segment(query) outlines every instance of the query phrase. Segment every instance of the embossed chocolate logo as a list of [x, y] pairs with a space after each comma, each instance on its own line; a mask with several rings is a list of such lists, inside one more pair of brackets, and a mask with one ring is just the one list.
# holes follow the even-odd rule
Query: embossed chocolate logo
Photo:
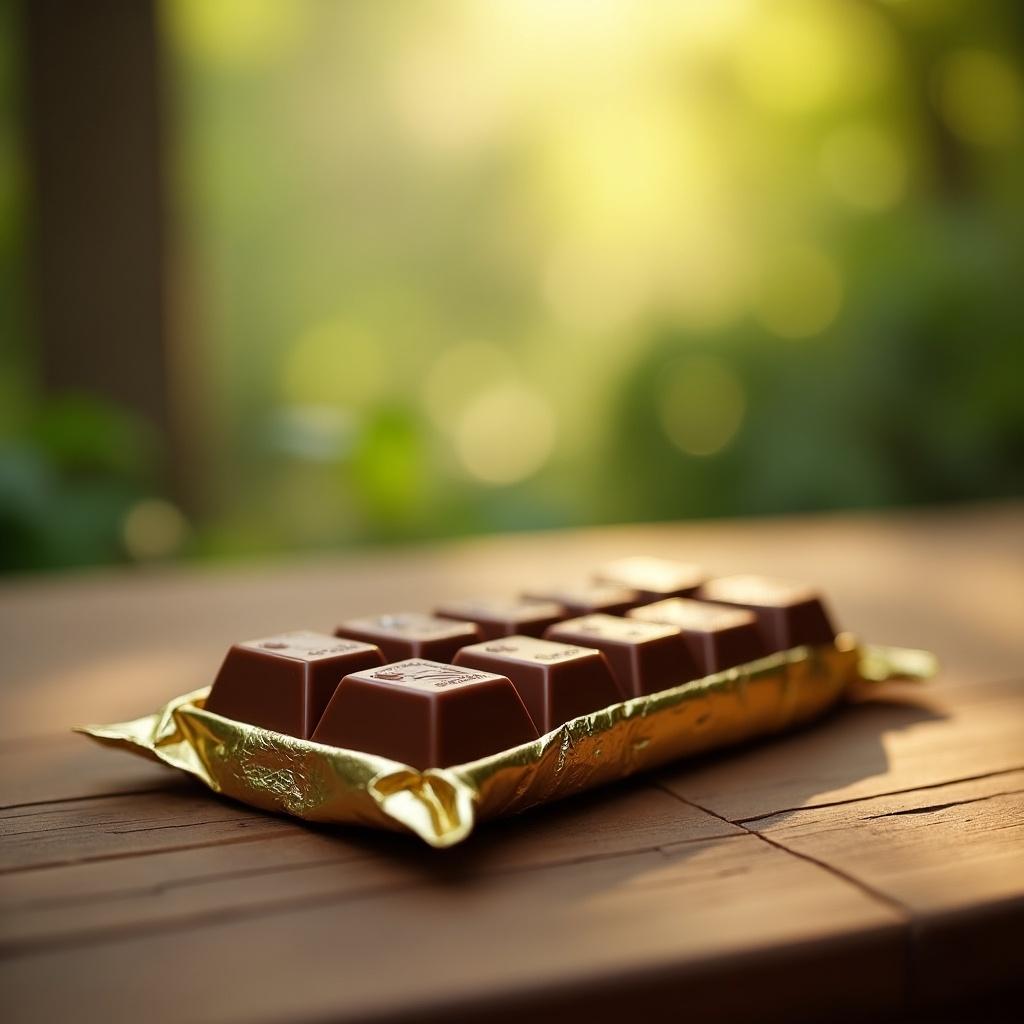
[[385, 614], [378, 617], [377, 623], [381, 628], [399, 630], [408, 630], [415, 627], [418, 623], [409, 616]]
[[552, 652], [539, 652], [533, 655], [534, 659], [538, 661], [554, 661], [576, 655], [581, 653], [580, 648], [571, 647]]
[[424, 662], [386, 667], [371, 674], [372, 678], [387, 681], [429, 683], [436, 688], [442, 688], [483, 678], [481, 673], [469, 673], [454, 666]]

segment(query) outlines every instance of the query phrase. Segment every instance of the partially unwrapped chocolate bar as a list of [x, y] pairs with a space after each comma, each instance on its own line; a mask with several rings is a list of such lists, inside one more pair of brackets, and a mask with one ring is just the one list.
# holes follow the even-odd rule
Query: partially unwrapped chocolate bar
[[619, 560], [596, 572], [593, 580], [536, 585], [520, 598], [476, 598], [439, 602], [434, 613], [395, 612], [342, 621], [332, 634], [301, 631], [233, 644], [211, 686], [175, 699], [157, 713], [131, 722], [82, 729], [100, 742], [126, 747], [187, 771], [218, 792], [256, 806], [312, 820], [407, 829], [438, 848], [464, 840], [478, 820], [516, 812], [692, 754], [789, 728], [825, 712], [857, 679], [924, 678], [935, 666], [927, 653], [860, 647], [849, 634], [837, 633], [821, 596], [805, 585], [753, 576], [710, 578], [692, 565], [646, 556]]

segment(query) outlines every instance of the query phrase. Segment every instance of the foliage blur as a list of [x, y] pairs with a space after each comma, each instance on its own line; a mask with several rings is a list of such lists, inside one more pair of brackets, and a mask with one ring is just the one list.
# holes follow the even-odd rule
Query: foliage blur
[[[22, 568], [186, 554], [213, 556], [607, 521], [773, 513], [1016, 495], [1024, 489], [1024, 366], [1019, 295], [1024, 278], [1024, 7], [991, 0], [503, 0], [384, 4], [297, 0], [166, 0], [161, 9], [171, 93], [175, 282], [191, 432], [188, 522], [160, 479], [167, 440], [89, 397], [43, 395], [35, 384], [23, 255], [29, 193], [15, 130], [0, 135], [0, 430], [0, 566]], [[0, 126], [16, 123], [18, 69], [7, 6], [0, 13]]]

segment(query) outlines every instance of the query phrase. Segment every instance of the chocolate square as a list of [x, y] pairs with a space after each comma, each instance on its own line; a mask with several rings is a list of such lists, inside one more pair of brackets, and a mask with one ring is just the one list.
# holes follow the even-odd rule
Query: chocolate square
[[468, 599], [449, 601], [437, 607], [436, 614], [440, 617], [472, 622], [477, 625], [484, 639], [494, 639], [514, 634], [541, 637], [549, 626], [567, 616], [567, 611], [562, 605], [549, 601], [503, 599]]
[[313, 736], [312, 741], [387, 757], [421, 770], [471, 761], [536, 739], [538, 731], [509, 679], [497, 674], [416, 658], [345, 676], [338, 687]]
[[627, 616], [643, 621], [669, 624], [679, 629], [701, 675], [708, 675], [755, 660], [769, 653], [757, 624], [756, 616], [748, 610], [682, 598], [674, 598], [632, 609]]
[[674, 560], [650, 556], [633, 556], [616, 560], [603, 566], [596, 575], [599, 580], [632, 588], [639, 593], [643, 601], [655, 601], [671, 597], [686, 597], [694, 594], [707, 577], [698, 566]]
[[556, 585], [549, 587], [539, 587], [527, 592], [523, 596], [528, 600], [538, 600], [554, 602], [563, 606], [569, 615], [577, 616], [595, 612], [603, 612], [607, 614], [621, 614], [641, 601], [640, 596], [635, 590], [615, 584], [591, 582], [573, 585]]
[[300, 738], [309, 738], [342, 677], [351, 672], [380, 666], [385, 660], [377, 646], [354, 640], [346, 640], [310, 631], [297, 631], [239, 643], [231, 647], [219, 671], [205, 705], [207, 710], [228, 718]]
[[548, 639], [593, 647], [605, 654], [622, 692], [631, 697], [653, 693], [673, 687], [698, 677], [700, 673], [678, 629], [670, 625], [600, 614], [594, 614], [562, 622], [550, 628], [546, 635]]
[[598, 650], [515, 635], [505, 638], [464, 647], [456, 656], [455, 665], [503, 674], [511, 680], [541, 732], [545, 733], [576, 717], [594, 712], [624, 699], [606, 661]]
[[377, 645], [390, 662], [411, 658], [425, 658], [449, 663], [458, 649], [466, 645], [478, 642], [482, 636], [475, 623], [448, 619], [417, 612], [400, 612], [347, 620], [335, 630], [337, 636], [360, 640]]
[[701, 587], [700, 596], [702, 600], [738, 606], [752, 611], [756, 616], [759, 628], [770, 651], [780, 651], [803, 645], [829, 644], [834, 641], [835, 631], [819, 594], [805, 584], [755, 575], [737, 575], [709, 581]]

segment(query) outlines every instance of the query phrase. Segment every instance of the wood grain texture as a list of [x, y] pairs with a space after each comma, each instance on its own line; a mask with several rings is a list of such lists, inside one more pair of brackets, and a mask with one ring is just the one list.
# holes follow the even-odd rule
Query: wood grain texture
[[[298, 564], [217, 570], [120, 571], [0, 583], [0, 962], [5, 1021], [152, 1021], [283, 1022], [568, 1019], [672, 1012], [692, 1021], [771, 1020], [865, 1019], [922, 1006], [932, 1015], [953, 995], [991, 1008], [993, 989], [1023, 976], [1018, 959], [1024, 916], [1022, 816], [1024, 725], [1020, 608], [1024, 606], [1024, 505], [935, 512], [623, 528], [492, 539]], [[292, 627], [326, 628], [354, 612], [428, 606], [445, 597], [515, 592], [523, 586], [583, 573], [608, 557], [636, 551], [700, 560], [717, 572], [758, 571], [816, 580], [828, 591], [840, 622], [871, 640], [934, 648], [946, 667], [934, 685], [872, 689], [812, 729], [683, 765], [484, 827], [465, 846], [438, 853], [400, 835], [307, 826], [214, 797], [189, 779], [62, 732], [74, 722], [130, 718], [210, 679], [229, 641]], [[166, 999], [172, 977], [183, 995]]]
[[913, 684], [867, 688], [856, 702], [782, 742], [771, 741], [671, 768], [658, 777], [670, 791], [734, 822], [796, 808], [855, 800], [1024, 768], [1024, 683], [1000, 682], [939, 689]]
[[[656, 789], [632, 783], [541, 810], [533, 816], [497, 823], [473, 845], [429, 861], [411, 837], [311, 826], [279, 819], [261, 819], [282, 826], [255, 831], [244, 816], [196, 824], [196, 811], [209, 820], [213, 808], [233, 806], [221, 801], [143, 797], [109, 800], [81, 810], [97, 814], [93, 821], [80, 820], [73, 835], [63, 840], [64, 864], [45, 863], [45, 853], [26, 871], [21, 848], [11, 851], [20, 872], [0, 876], [0, 952], [9, 954], [49, 942], [86, 942], [130, 932], [141, 933], [208, 922], [244, 906], [246, 915], [257, 916], [373, 891], [439, 881], [456, 886], [499, 873], [648, 851], [679, 843], [745, 834], [741, 830]], [[66, 821], [66, 806], [55, 815], [13, 818], [9, 827], [25, 830], [29, 848], [34, 841], [30, 827], [42, 834]], [[132, 833], [130, 844], [119, 838], [148, 821], [144, 807], [159, 815], [161, 828]]]
[[118, 794], [149, 792], [180, 784], [180, 775], [165, 765], [140, 758], [128, 757], [112, 758], [109, 750], [76, 734], [66, 734], [0, 744], [0, 809], [45, 802], [64, 801]]
[[[146, 1005], [150, 1021], [194, 1019], [225, 1021], [318, 1019], [361, 1020], [402, 1010], [413, 1019], [430, 1007], [436, 1015], [456, 1006], [500, 1006], [536, 1002], [547, 990], [572, 987], [580, 1013], [600, 1008], [589, 987], [633, 988], [631, 976], [653, 972], [672, 978], [675, 996], [686, 1001], [690, 984], [709, 965], [733, 957], [775, 964], [774, 951], [786, 946], [792, 953], [791, 970], [773, 983], [774, 1002], [782, 1008], [799, 1008], [814, 977], [807, 971], [823, 954], [856, 947], [868, 972], [864, 977], [849, 972], [830, 996], [866, 1012], [897, 1004], [902, 997], [903, 943], [899, 915], [827, 872], [772, 847], [753, 835], [684, 843], [663, 849], [507, 873], [480, 871], [452, 879], [444, 868], [422, 861], [423, 884], [351, 898], [340, 896], [257, 919], [250, 915], [197, 928], [20, 955], [0, 965], [0, 986], [22, 1009], [20, 1020], [58, 1020], [85, 1004], [96, 1017], [123, 1017], [126, 1007]], [[160, 998], [171, 970], [189, 983], [173, 1004]]]
[[828, 865], [892, 901], [911, 915], [914, 940], [914, 984], [922, 1001], [940, 1001], [976, 987], [980, 977], [990, 983], [1024, 978], [1024, 945], [1020, 938], [1024, 915], [1024, 770], [912, 792], [778, 815], [750, 823], [749, 827], [787, 849]]
[[111, 857], [127, 857], [166, 849], [250, 840], [253, 836], [277, 835], [291, 827], [289, 821], [220, 799], [183, 779], [175, 788], [169, 788], [157, 799], [147, 795], [123, 795], [10, 809], [0, 814], [0, 873], [31, 867], [45, 867]]

